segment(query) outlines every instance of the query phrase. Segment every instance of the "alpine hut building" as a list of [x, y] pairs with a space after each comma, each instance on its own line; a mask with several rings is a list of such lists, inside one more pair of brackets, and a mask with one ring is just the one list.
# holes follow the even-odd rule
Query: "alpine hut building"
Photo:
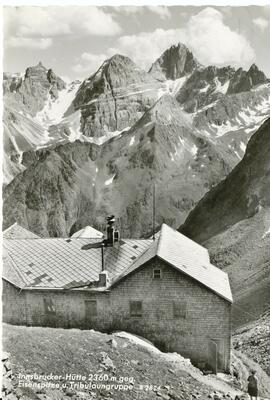
[[164, 351], [177, 352], [190, 359], [194, 365], [210, 368], [214, 371], [228, 371], [230, 364], [231, 338], [231, 311], [232, 297], [228, 275], [210, 263], [208, 250], [163, 223], [157, 239], [120, 239], [111, 217], [107, 230], [107, 238], [103, 240], [79, 237], [65, 239], [61, 238], [42, 238], [29, 234], [26, 239], [16, 238], [14, 234], [4, 234], [3, 305], [3, 320], [8, 323], [17, 325], [91, 329], [107, 332], [118, 330], [123, 330], [145, 337]]

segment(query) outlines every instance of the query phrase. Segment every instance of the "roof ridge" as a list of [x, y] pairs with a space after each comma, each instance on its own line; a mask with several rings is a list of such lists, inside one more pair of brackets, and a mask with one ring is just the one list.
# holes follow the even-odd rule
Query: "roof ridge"
[[[111, 286], [118, 281], [122, 279], [123, 276], [125, 276], [127, 270], [131, 269], [133, 265], [139, 261], [150, 249], [153, 245], [154, 244], [156, 244], [156, 242], [154, 239], [150, 245], [149, 243], [149, 245], [133, 262], [129, 267], [125, 269], [111, 282], [110, 286]], [[156, 254], [157, 256], [157, 251]]]
[[20, 226], [16, 221], [15, 223], [14, 223], [7, 228], [3, 231], [2, 230], [2, 235], [7, 232], [13, 227], [17, 225]]
[[158, 238], [157, 251], [156, 253], [158, 256], [161, 244], [161, 239], [163, 235], [162, 235], [164, 232], [164, 226], [166, 226], [165, 222], [164, 224], [163, 222], [160, 230], [160, 233]]
[[[208, 249], [194, 240], [193, 240], [187, 236], [185, 235], [181, 232], [173, 228], [165, 223], [161, 224], [167, 227], [165, 228], [169, 228], [172, 231], [185, 237], [185, 239], [189, 241], [190, 242], [191, 242], [205, 251], [208, 255], [209, 257], [209, 253]], [[210, 262], [210, 256], [209, 258], [209, 264]]]
[[[68, 237], [43, 237], [19, 238], [14, 238], [16, 239], [10, 238], [3, 238], [4, 241], [13, 240], [11, 241], [32, 240], [36, 240], [34, 241], [41, 240], [75, 240], [99, 240], [102, 238], [94, 237], [88, 237], [90, 238], [82, 237], [72, 237], [66, 236]], [[148, 238], [148, 239], [141, 238], [121, 238], [121, 240], [126, 241], [143, 241], [147, 242], [153, 239]], [[28, 231], [32, 233], [34, 232]], [[25, 229], [27, 228], [22, 228]], [[3, 233], [5, 232], [4, 230]]]
[[18, 269], [17, 270], [16, 264], [12, 257], [9, 253], [8, 249], [6, 249], [4, 245], [3, 243], [3, 247], [4, 247], [6, 251], [6, 256], [10, 259], [12, 267], [13, 267], [13, 269], [24, 284], [23, 288], [24, 287], [27, 287], [27, 283], [23, 276]]

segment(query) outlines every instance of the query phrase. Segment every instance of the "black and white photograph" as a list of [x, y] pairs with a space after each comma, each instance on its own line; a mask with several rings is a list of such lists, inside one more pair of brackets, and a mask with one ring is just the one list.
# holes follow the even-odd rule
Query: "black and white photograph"
[[11, 400], [270, 400], [270, 2], [194, 2], [74, 2], [16, 2], [3, 4], [2, 85], [2, 399]]

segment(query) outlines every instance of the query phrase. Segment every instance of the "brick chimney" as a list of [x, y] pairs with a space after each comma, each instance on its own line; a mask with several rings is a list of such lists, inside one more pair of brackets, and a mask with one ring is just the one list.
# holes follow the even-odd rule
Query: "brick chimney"
[[107, 287], [108, 285], [109, 280], [108, 275], [108, 271], [104, 270], [100, 272], [99, 275], [98, 287]]
[[114, 230], [115, 216], [113, 215], [107, 217], [107, 246], [113, 246], [114, 244]]
[[104, 241], [105, 246], [108, 247], [113, 247], [115, 243], [120, 241], [119, 232], [118, 230], [115, 230], [114, 226], [115, 220], [115, 216], [113, 215], [107, 217], [107, 237]]

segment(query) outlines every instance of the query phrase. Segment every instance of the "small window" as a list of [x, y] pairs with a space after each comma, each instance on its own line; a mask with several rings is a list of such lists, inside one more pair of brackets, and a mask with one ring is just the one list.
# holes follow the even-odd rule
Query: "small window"
[[159, 269], [155, 268], [154, 270], [153, 268], [153, 279], [161, 279], [161, 269]]
[[175, 318], [179, 318], [186, 319], [187, 317], [187, 303], [183, 301], [174, 301], [173, 304], [173, 313]]
[[130, 301], [130, 316], [139, 317], [143, 316], [142, 315], [142, 301]]
[[85, 306], [86, 316], [87, 318], [91, 318], [93, 316], [97, 316], [97, 301], [93, 299], [94, 300], [85, 300]]
[[51, 298], [46, 298], [42, 299], [44, 300], [44, 305], [45, 313], [51, 314], [55, 314], [56, 313], [55, 308], [53, 302]]

